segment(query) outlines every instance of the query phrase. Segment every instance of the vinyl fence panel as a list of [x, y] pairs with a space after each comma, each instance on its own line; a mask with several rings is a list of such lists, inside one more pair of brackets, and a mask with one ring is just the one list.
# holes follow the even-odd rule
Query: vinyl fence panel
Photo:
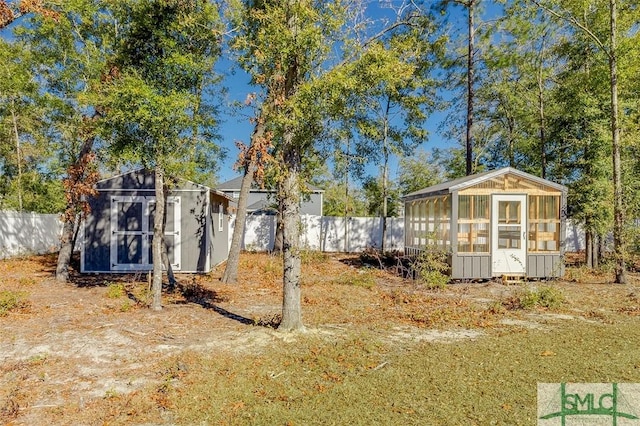
[[35, 253], [40, 254], [58, 251], [60, 247], [60, 238], [62, 231], [62, 223], [58, 214], [40, 214], [27, 212], [5, 211], [0, 211], [0, 258], [5, 258], [13, 256]]

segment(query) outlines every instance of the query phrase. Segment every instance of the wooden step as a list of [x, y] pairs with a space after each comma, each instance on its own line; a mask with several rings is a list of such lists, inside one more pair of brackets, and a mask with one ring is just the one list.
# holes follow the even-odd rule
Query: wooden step
[[523, 282], [525, 278], [524, 274], [503, 274], [502, 277], [502, 283], [506, 285], [516, 284], [521, 283]]

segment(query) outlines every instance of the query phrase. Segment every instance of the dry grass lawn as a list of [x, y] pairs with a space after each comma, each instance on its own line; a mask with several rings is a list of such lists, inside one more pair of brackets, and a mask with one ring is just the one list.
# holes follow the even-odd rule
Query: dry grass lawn
[[[535, 424], [537, 382], [640, 382], [640, 275], [632, 271], [628, 285], [611, 285], [611, 273], [593, 274], [582, 267], [570, 266], [563, 282], [507, 285], [498, 282], [450, 284], [445, 290], [430, 290], [390, 272], [363, 266], [356, 255], [305, 253], [303, 267], [303, 315], [307, 332], [290, 334], [275, 331], [281, 304], [281, 260], [266, 254], [243, 253], [238, 285], [220, 285], [221, 268], [208, 275], [179, 275], [180, 290], [164, 296], [164, 310], [158, 313], [145, 308], [149, 300], [147, 275], [73, 275], [71, 284], [61, 285], [53, 280], [55, 256], [38, 256], [0, 261], [0, 424], [22, 425], [137, 424], [153, 425], [234, 424], [276, 425], [281, 424], [445, 424]], [[530, 298], [543, 292], [551, 299]]]

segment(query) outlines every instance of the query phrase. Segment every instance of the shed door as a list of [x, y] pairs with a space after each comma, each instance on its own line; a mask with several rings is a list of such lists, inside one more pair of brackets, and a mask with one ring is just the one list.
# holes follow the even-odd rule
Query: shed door
[[504, 274], [524, 274], [526, 270], [526, 200], [526, 195], [494, 195], [492, 202], [492, 272], [494, 276]]
[[[155, 211], [155, 197], [131, 196], [114, 196], [111, 200], [111, 222], [112, 226], [110, 248], [110, 256], [111, 270], [118, 271], [144, 271], [152, 269], [153, 215]], [[175, 271], [180, 269], [180, 197], [167, 197], [167, 205], [165, 235], [165, 241], [167, 245], [169, 258]]]

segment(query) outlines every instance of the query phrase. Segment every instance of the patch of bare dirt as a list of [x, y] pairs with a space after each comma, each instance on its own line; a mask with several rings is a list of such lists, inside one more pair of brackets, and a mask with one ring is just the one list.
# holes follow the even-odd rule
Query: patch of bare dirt
[[[271, 326], [277, 325], [282, 299], [282, 262], [278, 257], [247, 253], [242, 256], [238, 285], [224, 285], [219, 282], [222, 268], [207, 275], [178, 275], [179, 291], [164, 294], [164, 309], [159, 313], [146, 308], [149, 295], [147, 275], [81, 275], [74, 273], [69, 284], [59, 284], [53, 278], [56, 256], [38, 256], [0, 261], [0, 290], [21, 295], [24, 303], [0, 318], [0, 423], [21, 424], [43, 424], [42, 410], [70, 406], [79, 411], [92, 400], [131, 393], [164, 379], [163, 360], [193, 352], [215, 356], [265, 352], [282, 339], [303, 338], [276, 332]], [[303, 269], [303, 314], [310, 333], [331, 338], [364, 329], [377, 333], [382, 339], [401, 345], [419, 342], [449, 342], [479, 338], [495, 329], [552, 327], [554, 321], [580, 319], [609, 322], [611, 315], [635, 315], [640, 312], [640, 284], [637, 275], [632, 275], [628, 286], [609, 286], [606, 275], [590, 277], [595, 284], [585, 280], [559, 283], [568, 302], [561, 311], [507, 312], [499, 304], [521, 289], [517, 286], [506, 286], [498, 282], [454, 284], [441, 291], [428, 291], [416, 283], [389, 272], [364, 267], [354, 255], [319, 255], [304, 262]]]

